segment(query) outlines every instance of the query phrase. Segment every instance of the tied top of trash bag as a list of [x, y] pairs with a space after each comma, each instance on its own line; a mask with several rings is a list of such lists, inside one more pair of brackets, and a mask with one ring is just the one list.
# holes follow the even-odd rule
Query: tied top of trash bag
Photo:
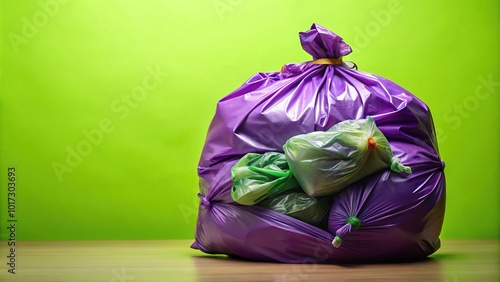
[[300, 32], [299, 35], [301, 43], [303, 49], [313, 57], [313, 60], [316, 60], [326, 58], [338, 59], [351, 53], [352, 51], [351, 47], [343, 41], [343, 39], [338, 35], [319, 25], [314, 23], [309, 30], [304, 32]]

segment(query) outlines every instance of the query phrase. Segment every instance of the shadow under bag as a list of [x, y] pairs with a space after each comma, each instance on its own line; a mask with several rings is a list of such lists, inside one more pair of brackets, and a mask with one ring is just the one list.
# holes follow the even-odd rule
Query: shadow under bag
[[[426, 104], [400, 86], [380, 76], [352, 69], [341, 59], [353, 51], [342, 38], [317, 24], [313, 24], [310, 30], [299, 33], [302, 48], [312, 56], [312, 61], [284, 65], [281, 72], [258, 73], [251, 77], [240, 87], [218, 102], [215, 115], [210, 125], [198, 167], [200, 182], [200, 203], [194, 242], [191, 247], [212, 254], [224, 254], [260, 261], [276, 261], [290, 263], [332, 263], [422, 259], [435, 252], [440, 246], [439, 236], [442, 228], [445, 206], [445, 190], [444, 163], [440, 158], [431, 113]], [[363, 169], [363, 175], [357, 175], [336, 187], [318, 186], [318, 180], [335, 181], [335, 175], [327, 177], [321, 174], [322, 166], [299, 165], [302, 158], [289, 158], [290, 170], [297, 178], [298, 182], [309, 196], [324, 195], [319, 188], [335, 192], [327, 197], [329, 214], [318, 208], [318, 213], [326, 214], [325, 225], [307, 223], [283, 209], [269, 207], [294, 198], [285, 194], [299, 193], [306, 197], [290, 176], [285, 163], [270, 174], [269, 179], [283, 185], [282, 194], [262, 196], [269, 191], [278, 191], [266, 186], [259, 198], [246, 198], [246, 204], [235, 203], [231, 194], [233, 189], [232, 168], [244, 158], [273, 153], [285, 154], [283, 146], [298, 136], [315, 132], [326, 132], [339, 122], [364, 119], [373, 122], [386, 139], [387, 148], [392, 154], [380, 167]], [[300, 174], [300, 169], [314, 169], [318, 176], [313, 178], [308, 174]], [[249, 171], [268, 173], [267, 166]], [[327, 147], [336, 148], [336, 140]], [[283, 161], [283, 156], [277, 155], [277, 160]], [[349, 170], [355, 175], [359, 170]]]

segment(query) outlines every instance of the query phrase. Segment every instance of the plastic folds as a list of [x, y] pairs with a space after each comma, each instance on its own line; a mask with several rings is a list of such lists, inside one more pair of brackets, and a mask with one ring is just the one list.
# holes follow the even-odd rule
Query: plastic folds
[[285, 191], [292, 189], [299, 188], [298, 184], [289, 168], [284, 154], [280, 153], [269, 152], [264, 154], [258, 154], [250, 153], [246, 155], [235, 164], [231, 170], [233, 185], [231, 192], [233, 200], [244, 205], [253, 205], [261, 201], [266, 198], [273, 197]]
[[370, 116], [365, 119], [355, 120], [346, 120], [335, 125], [326, 132], [318, 131], [292, 137], [285, 144], [283, 148], [288, 162], [300, 185], [308, 195], [317, 197], [336, 193], [358, 180], [373, 173], [388, 167], [397, 172], [404, 171], [411, 174], [411, 169], [401, 164], [398, 158], [394, 158], [389, 144], [383, 133], [376, 126], [374, 121]]
[[316, 198], [309, 196], [300, 190], [296, 190], [291, 192], [286, 192], [275, 197], [267, 199], [259, 203], [259, 205], [290, 216], [315, 226], [323, 227], [328, 217], [332, 203], [332, 197], [326, 197]]

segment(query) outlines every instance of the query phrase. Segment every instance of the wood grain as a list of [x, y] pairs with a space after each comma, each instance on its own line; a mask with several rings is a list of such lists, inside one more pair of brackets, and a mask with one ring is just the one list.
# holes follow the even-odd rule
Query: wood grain
[[7, 273], [6, 265], [8, 252], [7, 242], [1, 242], [1, 266], [0, 281], [48, 281], [52, 282], [95, 281], [117, 282], [132, 281], [367, 281], [431, 281], [454, 282], [470, 281], [477, 282], [499, 281], [499, 239], [489, 240], [443, 240], [442, 248], [426, 261], [411, 263], [372, 264], [352, 265], [327, 265], [263, 263], [231, 259], [224, 256], [212, 256], [190, 249], [191, 240], [158, 241], [101, 241], [55, 242], [19, 242], [16, 251], [16, 275]]

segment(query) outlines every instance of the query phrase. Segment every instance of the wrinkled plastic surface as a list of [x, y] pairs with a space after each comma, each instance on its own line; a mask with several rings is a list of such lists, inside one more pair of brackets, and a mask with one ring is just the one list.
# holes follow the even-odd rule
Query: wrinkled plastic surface
[[231, 193], [232, 199], [236, 202], [245, 205], [253, 205], [267, 198], [273, 197], [285, 191], [293, 189], [300, 188], [294, 176], [290, 170], [285, 155], [282, 153], [268, 152], [263, 154], [259, 154], [251, 153], [247, 154], [235, 164], [231, 170], [233, 185]]
[[[375, 261], [384, 258], [395, 260], [418, 258], [422, 258], [431, 253], [440, 246], [439, 234], [441, 230], [445, 208], [445, 182], [443, 170], [445, 164], [418, 146], [404, 142], [392, 141], [391, 146], [396, 155], [406, 155], [407, 159], [411, 159], [412, 174], [398, 173], [387, 170], [368, 176], [364, 181], [359, 181], [335, 195], [329, 219], [329, 232], [342, 239], [342, 244], [335, 252], [350, 252], [342, 257], [342, 261], [355, 261], [360, 260], [360, 254], [353, 253], [361, 250], [365, 260]], [[349, 216], [356, 216], [361, 221], [359, 230], [354, 230], [346, 221]], [[363, 251], [372, 246], [376, 246], [376, 251]], [[385, 251], [380, 250], [385, 247]]]
[[[193, 248], [212, 254], [225, 254], [261, 261], [277, 261], [291, 263], [333, 262], [405, 259], [421, 259], [439, 249], [439, 235], [444, 215], [445, 187], [443, 164], [439, 156], [430, 109], [420, 100], [400, 86], [380, 76], [333, 65], [317, 65], [306, 62], [286, 65], [283, 72], [258, 73], [251, 77], [240, 87], [218, 102], [215, 115], [210, 125], [198, 167], [200, 179], [200, 204]], [[413, 170], [413, 174], [395, 173], [388, 170], [379, 172], [352, 184], [335, 196], [329, 220], [331, 231], [326, 231], [264, 207], [238, 205], [231, 198], [231, 167], [247, 153], [281, 152], [283, 145], [290, 137], [315, 131], [325, 131], [343, 120], [363, 118], [370, 115], [389, 142], [394, 155]], [[301, 43], [312, 56], [345, 56], [350, 52], [340, 37], [314, 24], [309, 31], [300, 34]], [[332, 247], [332, 242], [338, 229], [345, 225], [346, 216], [357, 210], [362, 221], [360, 229], [351, 231], [339, 248]], [[374, 187], [372, 194], [356, 193], [356, 187]], [[362, 205], [373, 200], [371, 213], [365, 213]], [[354, 196], [360, 198], [357, 204], [350, 204]]]
[[[395, 162], [390, 146], [386, 138], [380, 131], [371, 117], [364, 119], [343, 121], [335, 125], [326, 132], [320, 131], [313, 132], [292, 137], [285, 144], [283, 148], [288, 162], [299, 184], [308, 195], [316, 197], [334, 194], [351, 184], [364, 177], [380, 170], [391, 167], [391, 163]], [[406, 171], [411, 171], [408, 167]]]
[[309, 196], [301, 190], [295, 191], [286, 192], [274, 197], [265, 200], [259, 203], [260, 206], [265, 207], [300, 220], [315, 226], [322, 227], [327, 220], [329, 215], [332, 202], [332, 197], [323, 197], [317, 198]]

